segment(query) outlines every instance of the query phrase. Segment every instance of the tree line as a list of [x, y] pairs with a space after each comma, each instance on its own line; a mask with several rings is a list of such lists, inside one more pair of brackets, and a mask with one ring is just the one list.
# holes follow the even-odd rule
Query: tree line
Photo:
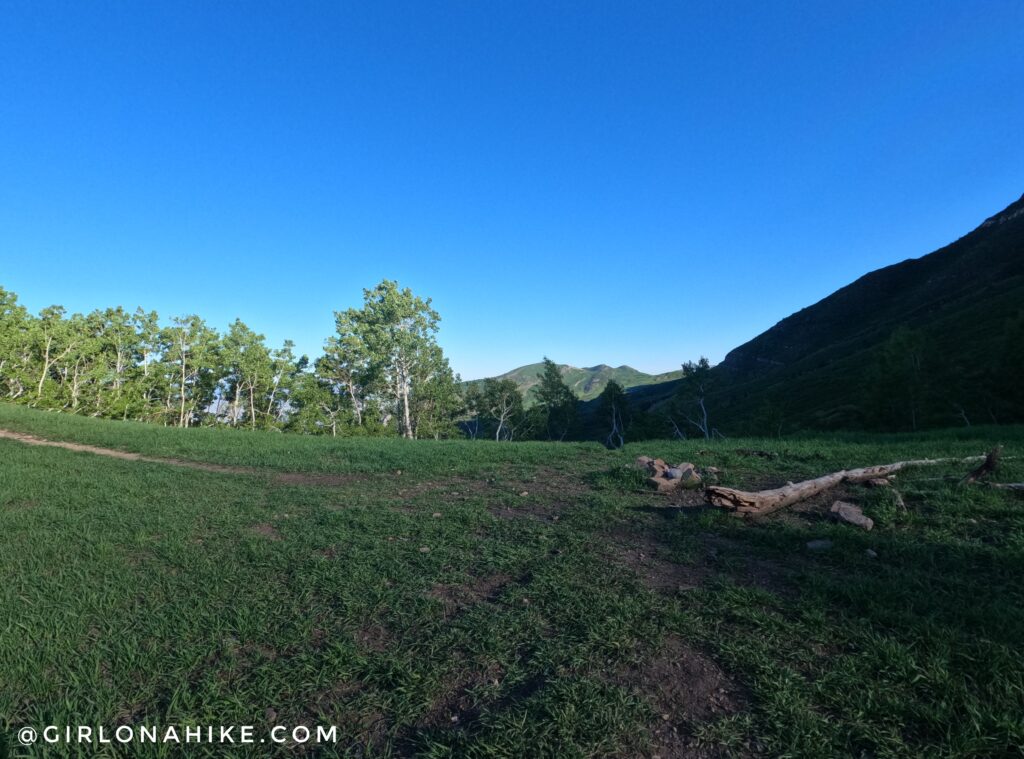
[[491, 380], [464, 387], [436, 340], [440, 317], [430, 302], [388, 279], [365, 291], [362, 307], [335, 312], [335, 333], [326, 340], [324, 353], [314, 361], [296, 354], [291, 340], [272, 348], [263, 336], [237, 318], [222, 334], [197, 315], [176, 317], [163, 324], [155, 311], [109, 308], [82, 315], [55, 305], [31, 315], [13, 292], [0, 288], [0, 399], [33, 406], [105, 418], [143, 421], [178, 427], [213, 426], [246, 429], [273, 429], [307, 434], [393, 436], [409, 438], [490, 437], [500, 441], [531, 439], [563, 439], [576, 432], [578, 399], [564, 383], [556, 365], [547, 358], [536, 404], [527, 411], [520, 390], [508, 380]]
[[[183, 427], [203, 425], [243, 429], [271, 429], [308, 434], [516, 440], [594, 440], [619, 448], [629, 440], [721, 436], [717, 424], [724, 419], [732, 431], [773, 436], [796, 430], [787, 398], [764, 396], [761, 408], [737, 421], [728, 404], [729, 389], [705, 358], [685, 364], [670, 396], [653, 404], [634, 404], [622, 385], [610, 381], [594, 403], [582, 404], [565, 382], [558, 366], [546, 357], [529, 403], [514, 380], [497, 378], [466, 384], [453, 372], [436, 338], [440, 317], [430, 303], [388, 279], [365, 291], [362, 307], [335, 312], [335, 329], [316, 361], [296, 354], [291, 340], [272, 348], [264, 337], [237, 319], [220, 333], [195, 314], [161, 321], [155, 311], [112, 308], [74, 315], [57, 305], [31, 315], [14, 294], [0, 287], [0, 399], [46, 409]], [[991, 359], [968, 367], [941, 360], [941, 353], [925, 333], [899, 327], [875, 353], [865, 370], [864, 398], [845, 426], [881, 429], [916, 429], [957, 424], [1013, 422], [1023, 419], [1024, 313], [1006, 321]]]
[[278, 347], [268, 346], [265, 337], [237, 319], [221, 334], [198, 315], [176, 317], [162, 324], [156, 312], [139, 309], [131, 313], [120, 307], [69, 315], [61, 305], [45, 308], [37, 315], [29, 314], [13, 293], [0, 287], [0, 398], [33, 406], [107, 418], [130, 419], [180, 427], [208, 425], [253, 429], [277, 429], [322, 434], [393, 434], [408, 437], [454, 435], [461, 402], [457, 380], [435, 339], [439, 317], [429, 303], [387, 279], [364, 293], [364, 307], [336, 313], [336, 333], [328, 340], [324, 355], [311, 364], [307, 356], [296, 356], [291, 340]]

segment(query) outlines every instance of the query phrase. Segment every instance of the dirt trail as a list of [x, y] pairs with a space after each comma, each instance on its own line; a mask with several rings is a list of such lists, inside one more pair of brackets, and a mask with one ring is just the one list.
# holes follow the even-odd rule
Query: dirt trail
[[123, 460], [147, 462], [218, 473], [238, 474], [254, 476], [270, 476], [271, 481], [279, 484], [333, 486], [341, 485], [354, 480], [355, 476], [318, 473], [306, 473], [270, 472], [259, 468], [224, 465], [173, 458], [148, 456], [137, 453], [77, 443], [50, 440], [23, 433], [0, 429], [0, 439], [8, 439], [30, 445], [55, 447], [78, 452], [84, 452]]

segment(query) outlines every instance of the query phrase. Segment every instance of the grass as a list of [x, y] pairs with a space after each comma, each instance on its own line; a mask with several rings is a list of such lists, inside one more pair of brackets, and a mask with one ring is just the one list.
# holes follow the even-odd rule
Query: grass
[[[0, 442], [0, 756], [76, 756], [67, 747], [23, 749], [14, 736], [23, 725], [254, 724], [258, 738], [272, 725], [338, 725], [337, 745], [192, 746], [194, 756], [316, 755], [321, 756], [870, 756], [1001, 757], [1024, 752], [1024, 500], [1006, 492], [958, 486], [942, 477], [963, 472], [962, 465], [913, 470], [897, 478], [905, 512], [888, 491], [853, 488], [838, 495], [861, 504], [877, 524], [869, 534], [825, 520], [823, 499], [754, 525], [708, 509], [660, 509], [672, 500], [644, 492], [629, 464], [639, 452], [720, 467], [725, 484], [760, 488], [844, 467], [925, 456], [970, 455], [1002, 441], [1008, 457], [998, 479], [1024, 481], [1024, 430], [1009, 428], [954, 435], [826, 438], [774, 441], [654, 442], [615, 453], [585, 445], [337, 440], [206, 430], [178, 430], [95, 420], [0, 405], [0, 428], [157, 455], [280, 471], [351, 474], [331, 487], [280, 483], [269, 476], [225, 474]], [[90, 748], [88, 756], [177, 756], [175, 745], [111, 746]], [[811, 553], [804, 545], [812, 538], [830, 538], [832, 550]], [[774, 460], [740, 455], [737, 448], [771, 449]]]

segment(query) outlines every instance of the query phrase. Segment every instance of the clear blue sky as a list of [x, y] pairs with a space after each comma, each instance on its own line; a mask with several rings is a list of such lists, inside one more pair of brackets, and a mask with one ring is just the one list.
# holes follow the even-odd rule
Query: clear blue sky
[[433, 300], [443, 317], [440, 342], [464, 378], [493, 374], [547, 356], [571, 364], [622, 363], [661, 372], [704, 353], [717, 362], [731, 348], [871, 269], [931, 251], [964, 233], [1024, 193], [1024, 5], [1020, 2], [462, 2], [452, 3], [228, 2], [50, 2], [0, 2], [0, 281], [34, 311], [53, 302], [83, 312], [107, 304], [156, 308], [162, 317], [197, 312], [221, 329], [237, 315], [276, 343], [288, 337], [314, 356], [333, 327], [332, 311], [360, 304], [362, 291], [386, 276]]

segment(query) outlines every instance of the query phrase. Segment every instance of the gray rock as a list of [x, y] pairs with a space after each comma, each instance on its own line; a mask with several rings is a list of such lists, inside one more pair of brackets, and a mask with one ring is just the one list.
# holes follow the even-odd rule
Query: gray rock
[[825, 551], [831, 549], [833, 544], [831, 540], [825, 539], [817, 539], [807, 542], [806, 546], [808, 550], [817, 551]]
[[664, 476], [668, 479], [681, 479], [683, 476], [683, 472], [680, 468], [672, 467], [666, 471]]
[[871, 530], [873, 527], [873, 520], [864, 515], [860, 507], [846, 502], [836, 501], [832, 506], [830, 511], [834, 518], [847, 523], [861, 528], [865, 530]]
[[877, 552], [872, 549], [868, 548], [864, 552], [867, 557], [873, 559], [877, 558], [878, 556]]

